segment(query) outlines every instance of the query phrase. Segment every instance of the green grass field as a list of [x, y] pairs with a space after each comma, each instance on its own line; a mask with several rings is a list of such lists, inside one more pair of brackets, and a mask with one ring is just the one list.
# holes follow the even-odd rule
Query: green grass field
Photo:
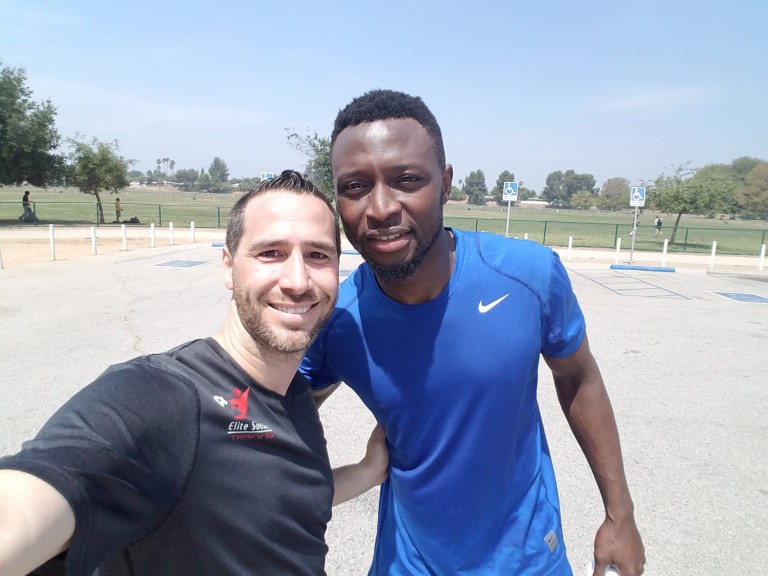
[[[573, 238], [573, 247], [613, 248], [619, 236], [625, 249], [631, 241], [633, 210], [613, 213], [607, 212], [537, 208], [513, 208], [509, 220], [509, 235], [528, 238], [550, 246], [567, 246], [569, 237]], [[166, 226], [171, 222], [180, 227], [189, 226], [194, 220], [196, 228], [224, 228], [229, 211], [240, 195], [191, 192], [147, 187], [138, 189], [126, 189], [117, 194], [101, 194], [105, 221], [110, 226], [115, 219], [114, 204], [116, 196], [121, 199], [123, 221], [136, 216], [142, 225]], [[757, 255], [768, 239], [768, 221], [746, 221], [683, 215], [673, 244], [669, 246], [669, 251], [710, 252], [713, 240], [718, 242], [717, 251], [724, 254]], [[24, 190], [29, 190], [40, 225], [98, 225], [96, 198], [72, 188], [39, 189], [35, 188], [2, 187], [0, 191], [0, 226], [22, 226], [18, 219], [22, 212], [21, 199]], [[480, 207], [449, 203], [445, 208], [445, 223], [458, 228], [506, 234], [507, 216], [504, 208], [493, 205]], [[671, 239], [675, 215], [660, 214], [664, 221], [663, 238], [656, 237], [653, 221], [658, 213], [648, 210], [641, 213], [635, 245], [635, 250], [660, 251], [664, 238]]]

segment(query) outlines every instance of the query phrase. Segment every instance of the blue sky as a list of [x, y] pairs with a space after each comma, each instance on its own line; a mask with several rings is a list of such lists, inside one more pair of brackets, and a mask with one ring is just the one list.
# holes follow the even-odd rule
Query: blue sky
[[375, 2], [260, 0], [179, 2], [167, 0], [100, 1], [0, 0], [0, 58], [6, 66], [25, 67], [35, 100], [50, 99], [58, 109], [57, 125], [62, 136], [81, 135], [120, 142], [122, 156], [136, 160], [137, 170], [154, 169], [156, 158], [171, 157], [179, 168], [207, 168], [215, 155], [226, 160], [232, 178], [304, 166], [305, 158], [288, 145], [285, 128], [329, 136], [334, 116], [350, 99], [374, 88], [392, 88], [421, 96], [435, 113], [443, 130], [448, 161], [453, 164], [455, 183], [473, 170], [483, 169], [490, 189], [501, 171], [510, 170], [527, 186], [540, 191], [549, 172], [570, 169], [595, 175], [598, 186], [610, 177], [625, 177], [637, 185], [688, 161], [695, 167], [748, 155], [768, 159], [768, 1], [576, 0], [428, 2], [393, 0]]

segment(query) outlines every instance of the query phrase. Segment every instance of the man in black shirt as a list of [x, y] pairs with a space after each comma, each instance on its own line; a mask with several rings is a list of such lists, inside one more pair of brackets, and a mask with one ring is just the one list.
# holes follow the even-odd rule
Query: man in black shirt
[[189, 342], [164, 353], [145, 356], [111, 367], [65, 404], [18, 454], [0, 459], [0, 575], [23, 575], [43, 564], [42, 571], [61, 569], [70, 575], [185, 574], [323, 574], [327, 547], [323, 538], [333, 504], [352, 498], [384, 480], [388, 461], [383, 430], [375, 429], [362, 462], [331, 471], [322, 430], [310, 387], [296, 371], [303, 354], [331, 313], [337, 295], [340, 243], [337, 219], [328, 199], [300, 174], [289, 171], [246, 194], [231, 211], [223, 257], [225, 284], [233, 293], [225, 323], [214, 337]]

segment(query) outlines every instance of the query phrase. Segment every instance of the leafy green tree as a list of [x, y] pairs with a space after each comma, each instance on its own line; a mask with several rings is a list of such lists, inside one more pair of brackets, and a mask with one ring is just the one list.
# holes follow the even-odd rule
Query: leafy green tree
[[573, 170], [567, 170], [563, 175], [563, 180], [562, 180], [566, 195], [570, 203], [571, 198], [578, 192], [582, 191], [586, 191], [590, 193], [595, 193], [595, 186], [596, 182], [593, 175], [585, 173], [577, 173]]
[[464, 201], [468, 197], [464, 193], [460, 188], [456, 186], [452, 186], [450, 194], [449, 199], [453, 201]]
[[485, 205], [485, 198], [488, 194], [488, 191], [484, 174], [482, 170], [471, 171], [465, 179], [463, 189], [464, 193], [467, 195], [469, 204], [478, 205]]
[[116, 192], [128, 186], [127, 174], [128, 168], [132, 161], [125, 159], [118, 155], [119, 146], [116, 140], [110, 143], [99, 142], [95, 137], [90, 143], [78, 138], [72, 138], [67, 140], [72, 150], [70, 154], [69, 180], [84, 193], [96, 196], [99, 223], [105, 223], [102, 201], [100, 195], [102, 191]]
[[44, 187], [49, 184], [58, 182], [64, 173], [65, 157], [55, 152], [60, 143], [60, 137], [55, 127], [55, 118], [56, 110], [50, 100], [38, 103], [31, 101], [33, 92], [26, 86], [26, 74], [23, 68], [4, 67], [0, 60], [0, 184], [21, 184], [26, 182], [31, 185]]
[[519, 183], [518, 196], [518, 201], [520, 202], [531, 199], [536, 198], [536, 192], [529, 188], [525, 187], [522, 182]]
[[681, 216], [686, 213], [713, 216], [718, 213], [732, 214], [735, 208], [736, 195], [741, 185], [738, 179], [727, 165], [715, 164], [698, 169], [690, 169], [687, 164], [677, 166], [673, 174], [668, 176], [663, 174], [656, 179], [652, 196], [652, 203], [655, 208], [664, 212], [677, 215], [673, 227], [670, 243], [674, 243]]
[[561, 171], [556, 171], [549, 174], [546, 179], [546, 184], [542, 192], [542, 197], [556, 206], [570, 206], [573, 195], [580, 191], [595, 192], [595, 179], [593, 175], [584, 173], [582, 174], [577, 173], [573, 170], [568, 170], [564, 173]]
[[564, 206], [568, 204], [568, 200], [563, 181], [563, 172], [558, 170], [548, 174], [545, 181], [545, 186], [542, 190], [542, 196], [544, 200], [548, 201], [555, 206]]
[[225, 161], [219, 157], [215, 157], [209, 166], [208, 173], [211, 182], [210, 189], [216, 191], [223, 191], [229, 178], [229, 172], [228, 167]]
[[213, 185], [212, 180], [209, 174], [203, 171], [199, 175], [197, 179], [197, 184], [200, 191], [211, 190]]
[[495, 202], [500, 205], [505, 204], [503, 200], [503, 189], [504, 183], [510, 181], [514, 181], [514, 173], [507, 170], [504, 170], [497, 178], [495, 186], [491, 189], [490, 194]]
[[608, 179], [604, 182], [599, 192], [598, 205], [601, 209], [614, 211], [629, 207], [630, 197], [630, 181], [622, 177], [616, 177]]
[[176, 172], [175, 177], [175, 181], [178, 182], [183, 190], [188, 190], [192, 189], [197, 181], [199, 173], [196, 169], [181, 169]]
[[571, 196], [571, 206], [584, 210], [590, 209], [591, 207], [596, 205], [598, 198], [596, 195], [589, 191], [585, 190], [580, 190]]
[[730, 165], [731, 168], [738, 177], [745, 180], [748, 174], [757, 166], [763, 162], [762, 160], [752, 157], [743, 156], [733, 160]]
[[740, 208], [750, 216], [762, 218], [768, 218], [768, 162], [760, 162], [751, 169], [746, 176], [744, 185], [737, 194], [737, 202]]
[[127, 178], [131, 181], [135, 181], [141, 183], [146, 182], [146, 177], [144, 173], [139, 170], [129, 170], [127, 174]]
[[305, 175], [332, 201], [335, 195], [331, 162], [331, 147], [329, 138], [321, 137], [316, 133], [301, 135], [291, 128], [286, 128], [287, 138], [290, 145], [308, 158], [304, 168]]

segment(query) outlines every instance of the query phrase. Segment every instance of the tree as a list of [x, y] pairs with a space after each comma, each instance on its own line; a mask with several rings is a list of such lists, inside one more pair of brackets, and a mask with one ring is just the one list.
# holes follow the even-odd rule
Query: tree
[[745, 180], [747, 176], [755, 167], [763, 162], [762, 160], [752, 157], [743, 156], [733, 160], [730, 165], [731, 168], [739, 178]]
[[171, 159], [169, 161], [169, 168], [171, 172], [171, 174], [173, 174], [175, 166], [176, 165], [175, 160]]
[[495, 186], [491, 190], [490, 194], [493, 196], [493, 200], [499, 205], [504, 204], [503, 197], [503, 191], [504, 183], [514, 181], [514, 174], [507, 170], [504, 170], [498, 177]]
[[546, 200], [551, 202], [555, 206], [567, 206], [571, 205], [571, 199], [576, 192], [585, 191], [595, 194], [595, 179], [593, 175], [584, 173], [582, 174], [577, 173], [573, 170], [567, 170], [564, 174], [561, 170], [550, 173], [547, 177], [545, 187], [542, 191], [542, 197]]
[[449, 200], [456, 201], [462, 201], [466, 200], [467, 196], [460, 188], [456, 186], [452, 186], [451, 191], [449, 196]]
[[536, 192], [532, 189], [528, 188], [524, 186], [522, 181], [520, 181], [518, 191], [518, 202], [520, 202], [534, 198], [536, 198]]
[[321, 137], [315, 132], [311, 135], [307, 134], [301, 135], [291, 128], [286, 128], [288, 142], [292, 147], [306, 156], [307, 160], [304, 169], [305, 174], [330, 200], [334, 200], [334, 187], [331, 163], [331, 147], [329, 138]]
[[482, 170], [476, 170], [478, 171], [473, 171], [465, 178], [464, 183], [463, 192], [467, 195], [469, 204], [478, 205], [485, 205], [487, 194], [488, 196], [488, 191], [484, 174]]
[[674, 243], [677, 230], [682, 214], [702, 214], [713, 216], [718, 213], [734, 213], [736, 194], [740, 186], [738, 179], [727, 165], [718, 164], [709, 165], [699, 169], [690, 169], [687, 163], [677, 167], [672, 175], [668, 176], [663, 174], [656, 179], [652, 196], [652, 203], [656, 209], [672, 214], [677, 214], [669, 243]]
[[216, 191], [222, 191], [229, 178], [229, 171], [225, 161], [219, 157], [215, 157], [211, 163], [208, 170], [208, 174], [210, 178], [210, 189]]
[[630, 197], [630, 181], [622, 177], [614, 177], [605, 181], [602, 186], [599, 194], [598, 205], [601, 209], [614, 211], [629, 207]]
[[64, 173], [65, 160], [64, 155], [54, 153], [60, 143], [60, 137], [55, 127], [56, 110], [50, 100], [38, 103], [32, 102], [31, 98], [33, 93], [26, 85], [26, 74], [23, 68], [4, 67], [0, 60], [0, 184], [21, 184], [25, 182], [35, 186], [44, 186], [58, 181]]
[[72, 183], [84, 193], [96, 196], [99, 222], [105, 223], [102, 203], [100, 193], [104, 191], [116, 192], [123, 188], [127, 187], [129, 183], [127, 179], [128, 168], [132, 161], [126, 160], [118, 155], [119, 146], [116, 140], [110, 143], [99, 142], [95, 137], [90, 143], [78, 138], [68, 139], [69, 144], [73, 150], [70, 154], [69, 178]]
[[573, 196], [580, 191], [585, 191], [592, 194], [596, 192], [595, 188], [596, 182], [593, 175], [584, 173], [579, 174], [572, 170], [567, 170], [563, 175], [562, 183], [569, 205]]
[[212, 188], [212, 181], [210, 176], [207, 172], [202, 171], [197, 179], [197, 184], [200, 191], [204, 191]]
[[139, 170], [129, 170], [127, 174], [127, 178], [131, 181], [135, 181], [141, 183], [146, 182], [146, 177], [144, 173]]
[[586, 190], [580, 190], [574, 194], [571, 198], [571, 206], [584, 210], [590, 209], [592, 206], [596, 205], [596, 201], [599, 200], [597, 196], [591, 192]]
[[194, 187], [194, 186], [197, 181], [199, 172], [195, 169], [181, 169], [176, 172], [175, 178], [177, 182], [179, 182], [183, 190], [188, 190]]
[[746, 212], [750, 216], [764, 218], [768, 218], [768, 162], [761, 162], [752, 168], [746, 176], [744, 185], [737, 194], [737, 201], [740, 208]]
[[563, 175], [562, 171], [551, 172], [546, 178], [545, 186], [542, 190], [542, 197], [554, 206], [563, 206], [568, 205], [568, 198], [563, 183]]

